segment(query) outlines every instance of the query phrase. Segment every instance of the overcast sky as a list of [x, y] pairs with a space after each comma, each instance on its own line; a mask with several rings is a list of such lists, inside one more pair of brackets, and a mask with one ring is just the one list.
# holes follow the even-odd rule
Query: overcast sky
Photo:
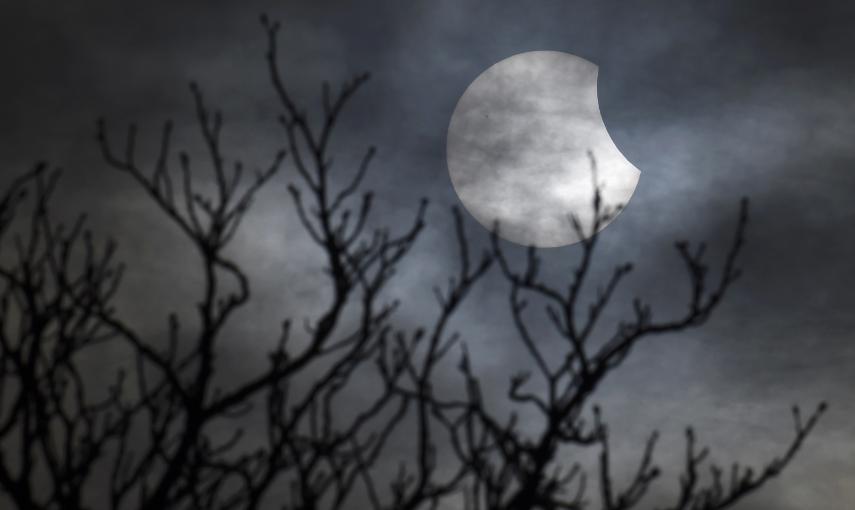
[[[673, 240], [683, 237], [723, 242], [732, 228], [740, 196], [751, 198], [751, 221], [743, 264], [745, 275], [713, 319], [702, 330], [656, 340], [639, 350], [601, 396], [607, 415], [632, 443], [654, 428], [663, 429], [661, 459], [679, 456], [684, 425], [694, 423], [719, 460], [760, 461], [780, 450], [792, 431], [789, 406], [828, 400], [832, 408], [785, 476], [742, 503], [742, 510], [844, 509], [855, 500], [855, 270], [855, 58], [855, 3], [838, 1], [510, 2], [413, 1], [313, 2], [138, 1], [6, 2], [0, 9], [0, 159], [3, 181], [42, 158], [66, 169], [60, 210], [89, 211], [98, 230], [116, 235], [130, 268], [123, 307], [143, 328], [161, 319], [196, 284], [179, 247], [173, 254], [163, 246], [180, 246], [181, 240], [128, 178], [105, 168], [94, 141], [95, 118], [103, 115], [117, 127], [133, 119], [153, 141], [163, 119], [176, 119], [179, 137], [193, 146], [192, 113], [186, 82], [196, 80], [225, 113], [229, 140], [245, 160], [263, 165], [283, 142], [275, 122], [277, 111], [263, 61], [264, 39], [257, 17], [264, 10], [283, 22], [282, 57], [288, 83], [305, 103], [318, 99], [319, 83], [370, 70], [373, 78], [358, 97], [337, 141], [342, 162], [370, 143], [380, 149], [370, 179], [388, 223], [403, 227], [422, 195], [432, 199], [431, 224], [397, 285], [414, 317], [432, 303], [429, 283], [455, 269], [446, 207], [457, 203], [445, 165], [445, 132], [455, 104], [470, 82], [489, 66], [513, 54], [534, 50], [567, 51], [599, 64], [599, 106], [613, 140], [642, 174], [629, 208], [603, 232], [603, 271], [612, 262], [637, 261], [626, 294], [641, 294], [668, 310], [684, 297], [683, 273], [674, 272]], [[307, 239], [298, 236], [283, 186], [294, 177], [290, 170], [265, 192], [239, 241], [238, 254], [252, 269], [259, 301], [249, 311], [269, 321], [247, 321], [245, 332], [274, 332], [282, 314], [303, 314], [318, 295]], [[495, 273], [477, 290], [475, 301], [456, 322], [469, 339], [480, 370], [501, 381], [518, 348], [503, 321], [487, 321], [507, 306], [504, 282]], [[546, 270], [556, 279], [568, 273], [573, 247], [549, 251]], [[487, 233], [470, 217], [466, 226], [481, 243]], [[282, 283], [299, 298], [282, 301]], [[257, 344], [247, 342], [229, 348], [247, 351]], [[157, 299], [173, 281], [178, 291]], [[674, 477], [663, 480], [663, 491], [677, 484]]]

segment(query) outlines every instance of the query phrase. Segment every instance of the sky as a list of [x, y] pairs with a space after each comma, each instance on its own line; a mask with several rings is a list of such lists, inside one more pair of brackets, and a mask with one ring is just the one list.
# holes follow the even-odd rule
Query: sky
[[[103, 116], [117, 129], [136, 121], [151, 151], [162, 121], [175, 118], [178, 139], [198, 150], [187, 83], [194, 79], [225, 114], [228, 141], [245, 160], [264, 164], [282, 143], [275, 100], [264, 66], [264, 37], [257, 18], [262, 11], [282, 21], [281, 48], [286, 80], [304, 104], [317, 104], [321, 80], [339, 81], [363, 70], [373, 75], [353, 104], [337, 138], [338, 160], [349, 161], [370, 143], [379, 147], [367, 184], [376, 190], [385, 223], [404, 228], [422, 195], [432, 199], [429, 227], [393, 288], [407, 299], [407, 317], [418, 317], [432, 306], [431, 284], [456, 268], [448, 207], [458, 204], [445, 163], [446, 130], [455, 105], [470, 83], [493, 63], [526, 50], [567, 51], [597, 64], [600, 110], [612, 139], [642, 175], [628, 208], [603, 232], [597, 272], [605, 274], [611, 264], [631, 260], [637, 264], [624, 293], [645, 296], [665, 314], [684, 302], [686, 286], [675, 267], [674, 240], [685, 238], [722, 246], [732, 230], [740, 196], [750, 198], [751, 216], [743, 262], [744, 275], [712, 319], [700, 330], [653, 340], [638, 351], [600, 394], [606, 414], [629, 446], [657, 427], [664, 433], [659, 456], [664, 463], [681, 455], [682, 429], [692, 423], [724, 464], [736, 459], [756, 463], [782, 449], [791, 432], [790, 407], [828, 401], [831, 409], [785, 475], [737, 507], [743, 510], [844, 509], [855, 499], [855, 342], [855, 270], [855, 200], [855, 59], [855, 4], [831, 0], [682, 2], [570, 1], [511, 2], [393, 1], [336, 2], [202, 1], [120, 3], [103, 0], [6, 2], [0, 9], [0, 143], [1, 183], [42, 159], [66, 170], [56, 208], [63, 214], [87, 211], [96, 230], [116, 236], [129, 270], [120, 307], [143, 329], [160, 327], [168, 310], [183, 308], [198, 283], [182, 241], [130, 179], [102, 163], [94, 137], [95, 118]], [[284, 186], [295, 175], [291, 167], [264, 192], [237, 242], [236, 255], [251, 268], [256, 298], [239, 329], [249, 339], [274, 333], [281, 315], [307, 313], [321, 297], [311, 243], [299, 234]], [[509, 332], [510, 323], [492, 319], [507, 307], [505, 282], [493, 271], [455, 321], [471, 347], [477, 368], [501, 385], [520, 351]], [[575, 251], [571, 247], [546, 251], [544, 269], [550, 278], [567, 278]], [[264, 356], [263, 339], [227, 346], [248, 359]], [[488, 233], [468, 215], [465, 221], [475, 243], [484, 243]], [[250, 361], [230, 367], [237, 376], [253, 369]], [[673, 476], [662, 481], [663, 491], [677, 484]]]

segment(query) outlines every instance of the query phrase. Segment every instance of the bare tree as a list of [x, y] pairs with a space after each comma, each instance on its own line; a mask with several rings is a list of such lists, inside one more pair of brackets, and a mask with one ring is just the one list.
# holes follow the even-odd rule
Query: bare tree
[[[124, 375], [119, 374], [116, 384], [100, 395], [86, 384], [80, 370], [80, 358], [89, 351], [115, 339], [116, 334], [99, 319], [100, 310], [105, 310], [116, 291], [122, 269], [113, 262], [114, 244], [97, 247], [89, 232], [84, 230], [82, 217], [68, 229], [54, 223], [46, 207], [57, 182], [58, 172], [48, 172], [41, 163], [32, 171], [15, 180], [0, 201], [0, 233], [3, 237], [3, 257], [9, 261], [0, 270], [0, 408], [2, 412], [0, 463], [0, 484], [8, 497], [20, 508], [79, 508], [84, 486], [109, 446], [122, 437], [127, 425], [125, 410], [120, 398]], [[22, 234], [17, 234], [9, 241], [11, 221], [28, 193], [34, 194], [31, 214]], [[37, 483], [39, 479], [46, 480], [47, 490]]]
[[[510, 403], [521, 412], [532, 408], [539, 419], [520, 426], [517, 411], [504, 420], [501, 413], [486, 404], [480, 378], [475, 374], [465, 349], [458, 365], [464, 381], [464, 398], [449, 398], [431, 390], [432, 369], [449, 350], [433, 340], [418, 369], [412, 361], [398, 389], [430, 409], [419, 422], [417, 439], [420, 452], [426, 452], [409, 475], [405, 473], [390, 486], [394, 502], [385, 505], [375, 500], [375, 508], [417, 508], [427, 498], [432, 505], [448, 495], [462, 496], [467, 509], [579, 509], [591, 506], [586, 489], [589, 478], [595, 478], [599, 492], [599, 507], [609, 510], [637, 508], [661, 472], [652, 460], [658, 432], [650, 434], [634, 475], [626, 486], [618, 489], [613, 479], [608, 428], [597, 405], [592, 403], [599, 385], [626, 360], [633, 349], [651, 337], [688, 330], [703, 325], [740, 274], [736, 262], [744, 241], [748, 203], [743, 199], [732, 241], [717, 279], [713, 279], [704, 258], [705, 244], [694, 247], [681, 240], [675, 247], [687, 271], [690, 295], [684, 315], [665, 320], [654, 320], [650, 306], [635, 298], [630, 318], [615, 324], [599, 325], [599, 321], [633, 264], [615, 266], [609, 278], [598, 286], [592, 302], [582, 302], [583, 287], [590, 284], [599, 232], [621, 209], [604, 205], [596, 179], [596, 162], [591, 155], [593, 178], [593, 224], [584, 226], [573, 216], [567, 218], [581, 240], [579, 261], [566, 284], [540, 280], [541, 261], [536, 248], [528, 248], [525, 265], [519, 270], [512, 267], [498, 238], [498, 224], [492, 236], [492, 254], [509, 285], [509, 309], [518, 338], [530, 358], [531, 369], [512, 376], [506, 393]], [[708, 448], [698, 449], [693, 428], [686, 429], [686, 456], [676, 501], [666, 509], [714, 510], [728, 508], [781, 472], [793, 458], [827, 406], [823, 403], [803, 421], [798, 407], [793, 408], [795, 435], [781, 456], [755, 470], [733, 463], [726, 481], [719, 465], [709, 464], [710, 477], [705, 482], [698, 472], [709, 456]], [[430, 434], [439, 429], [454, 452], [458, 468], [443, 481], [436, 480], [435, 454], [443, 445]], [[437, 294], [441, 306], [454, 302], [454, 284], [472, 279], [466, 239], [459, 237], [461, 272], [447, 294]], [[599, 462], [593, 469], [573, 460], [581, 449], [599, 448]], [[532, 321], [549, 321], [554, 332], [552, 339], [535, 335]], [[529, 296], [544, 304], [544, 316], [534, 317], [527, 313]], [[557, 339], [563, 356], [549, 356], [544, 352]], [[540, 379], [542, 390], [525, 390], [533, 378]], [[598, 330], [611, 328], [611, 333], [596, 335]], [[414, 347], [401, 347], [410, 355]]]
[[[530, 248], [524, 268], [515, 270], [494, 233], [492, 249], [473, 259], [460, 211], [452, 210], [460, 270], [445, 287], [434, 288], [438, 306], [431, 321], [412, 331], [395, 326], [393, 315], [399, 304], [384, 291], [424, 228], [426, 200], [416, 208], [412, 222], [400, 232], [372, 227], [373, 198], [361, 185], [375, 151], [370, 147], [348, 173], [331, 173], [332, 136], [345, 108], [369, 76], [359, 75], [335, 92], [323, 84], [320, 122], [313, 123], [286, 86], [277, 56], [278, 24], [262, 18], [268, 43], [266, 61], [281, 114], [284, 148], [252, 175], [222, 147], [223, 116], [206, 102], [198, 85], [191, 85], [197, 123], [205, 145], [207, 174], [199, 174], [199, 159], [172, 148], [172, 123], [163, 125], [158, 154], [147, 164], [136, 155], [136, 128], [131, 125], [120, 147], [111, 141], [105, 121], [98, 122], [97, 138], [107, 165], [131, 177], [194, 248], [204, 281], [193, 319], [169, 315], [165, 343], [141, 334], [124, 319], [113, 303], [123, 273], [112, 241], [97, 244], [82, 218], [67, 227], [56, 221], [48, 208], [59, 175], [40, 165], [11, 184], [0, 203], [0, 489], [15, 508], [253, 509], [272, 506], [293, 509], [348, 508], [369, 505], [377, 509], [421, 509], [441, 506], [499, 509], [585, 508], [585, 468], [580, 464], [564, 465], [566, 447], [601, 449], [597, 479], [602, 509], [636, 508], [659, 473], [653, 462], [654, 433], [647, 443], [634, 480], [621, 489], [612, 480], [608, 430], [599, 410], [590, 404], [597, 388], [646, 338], [701, 326], [739, 275], [736, 263], [743, 241], [748, 209], [744, 203], [720, 278], [711, 281], [701, 247], [676, 244], [689, 276], [692, 294], [684, 316], [656, 322], [648, 305], [636, 300], [633, 314], [600, 343], [593, 331], [631, 265], [618, 266], [587, 308], [580, 301], [591, 272], [599, 227], [618, 211], [603, 206], [598, 190], [594, 195], [595, 222], [588, 231], [574, 219], [572, 224], [581, 237], [581, 260], [565, 290], [541, 281], [538, 251]], [[252, 297], [248, 273], [227, 251], [256, 197], [279, 171], [288, 157], [298, 180], [288, 188], [305, 233], [323, 255], [331, 299], [306, 325], [306, 342], [295, 346], [290, 319], [285, 319], [263, 371], [238, 382], [222, 378], [215, 359], [229, 339], [227, 326]], [[518, 338], [531, 357], [531, 371], [512, 377], [507, 395], [512, 405], [539, 411], [541, 430], [524, 429], [484, 403], [481, 383], [464, 350], [459, 365], [464, 397], [444, 397], [435, 387], [439, 365], [454, 359], [460, 337], [449, 329], [454, 312], [495, 262], [509, 284], [510, 310]], [[674, 509], [723, 509], [780, 473], [796, 453], [824, 409], [822, 405], [803, 422], [795, 408], [795, 436], [785, 453], [756, 472], [734, 465], [728, 483], [715, 465], [708, 485], [697, 474], [708, 452], [695, 446], [694, 432], [688, 430], [686, 461]], [[133, 352], [133, 366], [116, 368], [116, 383], [106, 389], [92, 388], [80, 371], [82, 357], [99, 352], [108, 342]], [[524, 295], [546, 301], [546, 316], [564, 347], [560, 363], [549, 362], [532, 330]], [[349, 384], [365, 373], [379, 382], [356, 413], [342, 413]], [[388, 446], [395, 433], [412, 437], [413, 452], [392, 475], [383, 460], [399, 457]], [[264, 437], [244, 438], [244, 426], [254, 420], [263, 422]], [[541, 378], [546, 392], [525, 390], [530, 377]], [[30, 212], [12, 232], [30, 191]]]

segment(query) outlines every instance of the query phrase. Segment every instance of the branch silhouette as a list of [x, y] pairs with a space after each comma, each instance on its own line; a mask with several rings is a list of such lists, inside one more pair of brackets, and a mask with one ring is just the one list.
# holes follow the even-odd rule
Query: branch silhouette
[[[568, 218], [580, 238], [580, 259], [568, 282], [543, 281], [538, 249], [528, 249], [523, 267], [514, 266], [494, 231], [489, 248], [476, 256], [459, 209], [451, 209], [458, 266], [445, 285], [432, 287], [437, 308], [417, 327], [402, 327], [394, 316], [401, 304], [386, 292], [425, 228], [427, 200], [420, 202], [404, 228], [375, 227], [373, 192], [364, 189], [364, 180], [376, 151], [372, 146], [352, 165], [332, 167], [333, 141], [343, 114], [370, 77], [358, 74], [335, 91], [324, 82], [316, 123], [289, 90], [278, 54], [279, 24], [262, 16], [267, 45], [265, 60], [279, 112], [284, 147], [251, 172], [223, 146], [224, 115], [209, 104], [197, 83], [189, 86], [203, 152], [197, 156], [174, 148], [172, 122], [164, 123], [157, 152], [150, 159], [137, 155], [137, 128], [131, 124], [118, 144], [105, 119], [97, 122], [96, 138], [107, 167], [129, 176], [192, 247], [204, 280], [191, 318], [174, 313], [164, 318], [167, 334], [164, 342], [136, 329], [116, 307], [124, 266], [116, 260], [114, 240], [97, 241], [82, 216], [67, 226], [50, 210], [60, 173], [41, 163], [11, 182], [0, 200], [0, 501], [20, 509], [236, 509], [279, 508], [308, 510], [370, 507], [379, 510], [450, 508], [493, 509], [580, 509], [589, 506], [588, 479], [597, 481], [600, 507], [609, 510], [637, 508], [661, 472], [653, 460], [657, 434], [650, 435], [632, 478], [621, 486], [615, 482], [608, 424], [593, 400], [600, 385], [650, 338], [703, 326], [739, 276], [738, 262], [747, 223], [747, 200], [741, 204], [733, 239], [717, 278], [712, 278], [703, 245], [675, 244], [687, 272], [690, 294], [683, 314], [667, 319], [655, 318], [650, 305], [636, 298], [630, 315], [601, 340], [604, 313], [634, 266], [617, 265], [589, 302], [582, 302], [591, 281], [599, 230], [620, 211], [604, 205], [595, 181], [593, 225]], [[279, 337], [271, 339], [265, 368], [242, 379], [224, 378], [216, 362], [224, 345], [237, 340], [229, 327], [254, 296], [246, 267], [228, 251], [252, 206], [288, 161], [296, 178], [288, 188], [296, 217], [323, 260], [329, 298], [304, 324], [304, 341], [296, 341], [291, 318], [283, 318]], [[512, 376], [505, 394], [511, 417], [491, 407], [461, 336], [452, 329], [453, 318], [477, 284], [495, 265], [507, 285], [513, 333], [528, 354], [530, 370]], [[733, 464], [728, 481], [688, 428], [685, 462], [672, 509], [725, 509], [781, 473], [796, 455], [826, 408], [823, 404], [805, 418], [794, 408], [795, 436], [781, 456], [754, 470]], [[130, 364], [107, 367], [113, 382], [105, 388], [91, 382], [85, 372], [86, 360], [106, 356], [113, 347], [131, 352]], [[533, 323], [546, 319], [562, 346], [562, 357], [548, 355]], [[567, 447], [599, 451], [595, 467], [565, 462]], [[449, 397], [441, 387], [443, 367], [456, 365], [463, 384]], [[531, 298], [545, 302], [545, 318], [533, 319], [527, 303]], [[366, 385], [354, 410], [353, 389], [366, 376], [377, 384]], [[532, 408], [540, 419], [521, 428], [518, 416]], [[396, 451], [395, 438], [405, 437], [411, 452]], [[707, 465], [711, 475], [704, 479], [698, 471]], [[535, 378], [546, 390], [530, 389]]]
[[[741, 273], [737, 266], [748, 218], [748, 201], [741, 202], [733, 238], [718, 279], [710, 278], [709, 266], [704, 260], [705, 244], [693, 247], [683, 240], [674, 245], [687, 271], [690, 295], [684, 314], [670, 319], [655, 321], [651, 307], [639, 298], [634, 299], [632, 317], [617, 323], [606, 340], [597, 343], [594, 333], [602, 316], [626, 275], [634, 268], [628, 263], [616, 266], [590, 303], [581, 303], [582, 288], [589, 284], [600, 228], [614, 218], [621, 208], [604, 205], [597, 185], [592, 199], [593, 223], [588, 227], [572, 215], [569, 220], [580, 240], [582, 254], [566, 287], [539, 279], [541, 262], [537, 249], [530, 247], [522, 269], [512, 267], [498, 239], [498, 224], [492, 236], [493, 254], [509, 286], [509, 308], [519, 339], [531, 358], [532, 370], [512, 376], [507, 395], [518, 410], [505, 422], [484, 403], [481, 380], [473, 371], [465, 350], [459, 367], [466, 383], [467, 399], [453, 401], [431, 400], [450, 430], [458, 459], [472, 470], [466, 501], [469, 508], [512, 509], [580, 509], [590, 504], [585, 497], [589, 476], [581, 464], [562, 465], [560, 453], [568, 448], [600, 448], [599, 467], [595, 470], [602, 508], [610, 510], [636, 508], [661, 472], [652, 459], [659, 433], [651, 433], [634, 476], [625, 488], [617, 489], [612, 475], [608, 427], [592, 397], [602, 382], [626, 360], [632, 350], [651, 337], [700, 327], [709, 317]], [[803, 423], [798, 406], [794, 408], [795, 436], [784, 454], [761, 467], [757, 476], [752, 469], [733, 464], [729, 485], [722, 483], [720, 466], [711, 465], [711, 486], [700, 485], [697, 471], [708, 455], [708, 450], [697, 451], [693, 429], [687, 431], [687, 459], [677, 502], [668, 509], [726, 509], [776, 476], [790, 462], [827, 406], [822, 402]], [[543, 309], [558, 339], [562, 342], [564, 355], [558, 360], [542, 351], [547, 340], [534, 335], [526, 296], [533, 296], [546, 303]], [[522, 408], [534, 408], [539, 414], [538, 431], [522, 430], [517, 419]], [[540, 378], [546, 391], [525, 391], [525, 386], [534, 377]], [[592, 171], [596, 177], [596, 166], [592, 158]]]

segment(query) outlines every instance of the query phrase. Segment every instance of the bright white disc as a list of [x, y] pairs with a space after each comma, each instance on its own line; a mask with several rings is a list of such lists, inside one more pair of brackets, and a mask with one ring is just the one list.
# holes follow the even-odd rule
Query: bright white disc
[[552, 51], [535, 51], [515, 55], [493, 65], [472, 82], [458, 102], [450, 122], [447, 139], [447, 162], [454, 189], [468, 211], [486, 228], [492, 230], [498, 220], [500, 236], [517, 244], [550, 247], [567, 245], [580, 241], [568, 218], [573, 213], [588, 227], [592, 221], [593, 180], [588, 151], [592, 153], [597, 163], [597, 177], [604, 203], [609, 206], [626, 205], [634, 192], [640, 173], [621, 153], [611, 139], [600, 114], [597, 93], [597, 65], [572, 54]]

